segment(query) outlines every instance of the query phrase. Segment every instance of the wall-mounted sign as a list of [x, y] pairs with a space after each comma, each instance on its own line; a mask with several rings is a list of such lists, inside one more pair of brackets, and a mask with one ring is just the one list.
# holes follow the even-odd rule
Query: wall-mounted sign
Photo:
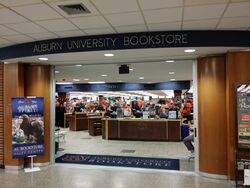
[[76, 52], [91, 51], [110, 50], [131, 49], [154, 48], [162, 48], [185, 47], [224, 47], [228, 46], [241, 47], [250, 47], [250, 42], [249, 31], [160, 31], [158, 32], [145, 32], [131, 33], [113, 34], [89, 36], [84, 36], [54, 39], [32, 42], [1, 48], [0, 53], [0, 60], [16, 58], [21, 57], [43, 55], [50, 54], [63, 53]]
[[44, 110], [44, 98], [40, 97], [34, 98], [27, 98], [21, 97], [19, 98], [12, 98], [12, 154], [13, 158], [25, 157], [35, 155], [43, 155], [44, 151], [44, 118], [43, 114]]
[[236, 86], [237, 90], [237, 130], [238, 136], [237, 134], [238, 140], [238, 147], [241, 148], [250, 148], [250, 84], [240, 84]]

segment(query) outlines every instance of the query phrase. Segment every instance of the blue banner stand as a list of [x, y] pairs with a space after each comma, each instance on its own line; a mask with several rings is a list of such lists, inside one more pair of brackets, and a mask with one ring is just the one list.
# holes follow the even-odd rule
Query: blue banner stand
[[38, 171], [40, 171], [40, 168], [38, 167], [34, 167], [34, 165], [33, 158], [37, 156], [36, 155], [32, 155], [30, 156], [26, 156], [29, 157], [31, 160], [31, 167], [29, 168], [24, 168], [25, 173], [33, 172]]

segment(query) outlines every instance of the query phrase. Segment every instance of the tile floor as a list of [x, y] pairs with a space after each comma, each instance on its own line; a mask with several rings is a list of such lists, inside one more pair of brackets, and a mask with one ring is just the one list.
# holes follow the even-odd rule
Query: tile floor
[[[155, 157], [172, 158], [176, 158], [180, 159], [180, 169], [183, 171], [194, 171], [194, 160], [188, 160], [188, 155], [189, 153], [186, 148], [182, 142], [167, 142], [145, 141], [135, 141], [113, 140], [103, 140], [101, 136], [89, 136], [88, 131], [70, 131], [66, 129], [61, 128], [60, 131], [66, 132], [65, 140], [61, 139], [60, 138], [59, 147], [65, 149], [57, 153], [57, 156], [60, 156], [65, 153], [95, 154], [110, 155], [136, 156], [145, 157]], [[125, 150], [134, 150], [134, 152], [122, 152]]]

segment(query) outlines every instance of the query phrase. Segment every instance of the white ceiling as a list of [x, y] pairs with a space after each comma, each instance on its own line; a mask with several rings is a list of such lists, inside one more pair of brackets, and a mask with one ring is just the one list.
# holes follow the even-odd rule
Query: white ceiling
[[[55, 38], [90, 35], [130, 32], [184, 30], [250, 30], [250, 0], [0, 0], [0, 48], [21, 43]], [[239, 48], [197, 48], [195, 54], [184, 54], [184, 48], [152, 49], [124, 50], [118, 50], [111, 52], [116, 55], [111, 58], [104, 58], [103, 51], [60, 54], [48, 55], [49, 61], [45, 63], [56, 65], [68, 65], [83, 64], [83, 67], [65, 66], [55, 67], [62, 72], [56, 75], [57, 80], [65, 79], [70, 81], [74, 78], [82, 79], [88, 77], [90, 81], [100, 79], [99, 74], [108, 74], [109, 76], [104, 78], [109, 82], [115, 82], [119, 80], [130, 82], [149, 82], [168, 81], [171, 77], [167, 74], [171, 70], [175, 71], [175, 75], [176, 80], [192, 80], [192, 71], [191, 60], [201, 56], [223, 53], [229, 50], [239, 50]], [[82, 3], [90, 10], [91, 14], [70, 16], [63, 12], [57, 5], [73, 4], [71, 3]], [[127, 75], [118, 75], [118, 65], [123, 63], [130, 64], [134, 71]], [[11, 62], [28, 62], [39, 63], [36, 56], [9, 60]], [[178, 60], [173, 64], [162, 63], [168, 59], [173, 59]], [[138, 80], [139, 76], [144, 76], [146, 80]]]

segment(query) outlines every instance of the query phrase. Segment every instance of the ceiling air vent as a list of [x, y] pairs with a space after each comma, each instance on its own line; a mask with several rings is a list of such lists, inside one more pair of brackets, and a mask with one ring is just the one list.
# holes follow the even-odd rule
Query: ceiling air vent
[[90, 13], [90, 11], [82, 4], [72, 4], [68, 5], [59, 5], [57, 6], [69, 15], [84, 14]]

